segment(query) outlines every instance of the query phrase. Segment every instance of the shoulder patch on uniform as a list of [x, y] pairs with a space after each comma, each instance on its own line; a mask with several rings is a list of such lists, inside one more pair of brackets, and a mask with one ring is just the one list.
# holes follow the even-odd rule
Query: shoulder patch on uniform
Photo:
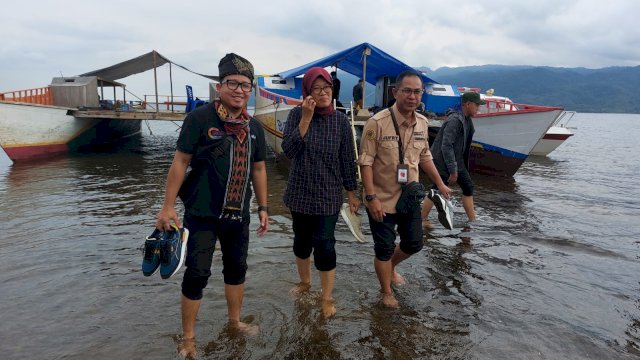
[[365, 132], [365, 139], [370, 140], [374, 140], [375, 138], [375, 131], [374, 129], [370, 129]]

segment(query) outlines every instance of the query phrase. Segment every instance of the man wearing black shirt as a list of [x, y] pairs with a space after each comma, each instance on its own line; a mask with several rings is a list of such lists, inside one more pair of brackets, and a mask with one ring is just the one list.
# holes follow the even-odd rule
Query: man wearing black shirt
[[[249, 61], [235, 54], [227, 54], [218, 65], [220, 82], [216, 87], [220, 98], [189, 113], [185, 119], [178, 139], [176, 152], [168, 175], [164, 203], [157, 216], [156, 228], [168, 230], [171, 222], [182, 227], [174, 206], [178, 194], [185, 205], [184, 225], [189, 231], [181, 300], [183, 339], [180, 350], [181, 354], [191, 356], [195, 354], [195, 324], [204, 289], [208, 282], [216, 240], [220, 241], [223, 258], [224, 287], [230, 328], [244, 333], [253, 334], [257, 332], [257, 326], [240, 322], [240, 313], [244, 292], [244, 284], [247, 267], [251, 188], [248, 183], [250, 179], [256, 194], [260, 223], [257, 233], [260, 237], [268, 231], [267, 178], [265, 165], [266, 149], [263, 130], [258, 122], [247, 114], [246, 108], [253, 86], [253, 67]], [[189, 165], [192, 169], [185, 180], [185, 174]]]

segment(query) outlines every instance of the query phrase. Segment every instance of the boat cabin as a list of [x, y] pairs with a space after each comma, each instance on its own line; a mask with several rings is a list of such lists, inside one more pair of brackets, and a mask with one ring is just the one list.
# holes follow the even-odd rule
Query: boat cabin
[[[53, 78], [50, 86], [52, 99], [52, 105], [61, 107], [80, 108], [98, 108], [110, 110], [128, 110], [126, 99], [126, 89], [124, 84], [114, 81], [106, 80], [96, 76], [75, 76], [73, 77], [57, 77]], [[113, 88], [113, 100], [105, 100], [105, 88]], [[118, 100], [116, 89], [122, 88], [122, 97]]]

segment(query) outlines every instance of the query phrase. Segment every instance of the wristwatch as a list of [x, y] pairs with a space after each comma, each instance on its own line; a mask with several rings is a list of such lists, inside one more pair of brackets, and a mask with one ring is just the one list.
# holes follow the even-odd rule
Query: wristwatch
[[371, 202], [372, 200], [376, 198], [376, 194], [370, 194], [372, 195], [367, 195], [366, 194], [365, 199], [367, 202]]
[[269, 213], [269, 209], [268, 206], [264, 206], [260, 205], [259, 207], [258, 205], [258, 212], [263, 211]]

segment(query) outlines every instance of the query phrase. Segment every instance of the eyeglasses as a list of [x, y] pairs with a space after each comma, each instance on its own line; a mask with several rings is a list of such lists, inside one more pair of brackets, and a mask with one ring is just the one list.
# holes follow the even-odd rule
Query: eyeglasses
[[419, 96], [423, 93], [423, 89], [417, 89], [403, 88], [399, 90], [405, 95], [408, 96], [412, 94], [416, 96]]
[[332, 86], [326, 85], [328, 86], [324, 86], [320, 87], [320, 86], [311, 88], [311, 92], [316, 95], [318, 95], [322, 93], [322, 91], [323, 91], [328, 94], [329, 93], [332, 91]]
[[241, 90], [245, 92], [249, 92], [253, 89], [253, 84], [248, 82], [239, 82], [235, 80], [227, 80], [223, 82], [223, 83], [227, 85], [227, 87], [231, 90], [235, 90], [239, 88], [237, 87], [241, 87]]

